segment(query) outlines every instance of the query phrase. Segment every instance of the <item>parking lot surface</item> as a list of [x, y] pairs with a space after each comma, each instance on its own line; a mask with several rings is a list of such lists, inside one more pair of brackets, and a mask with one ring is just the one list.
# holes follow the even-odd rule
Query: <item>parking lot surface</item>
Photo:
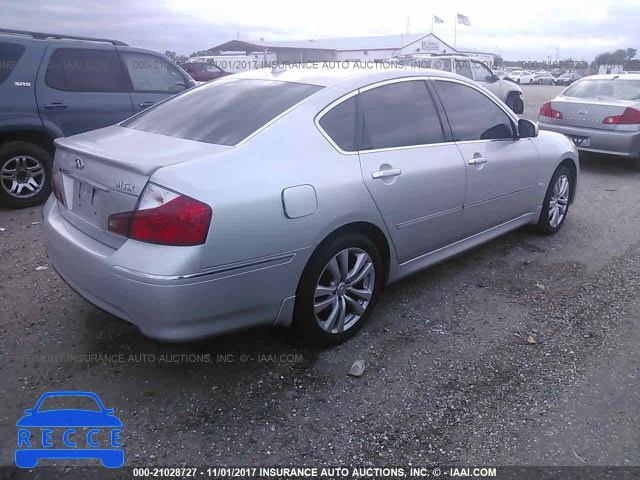
[[[640, 281], [640, 174], [629, 161], [590, 157], [582, 160], [582, 176], [577, 199], [560, 234], [546, 238], [521, 229], [389, 287], [367, 325], [355, 339], [335, 349], [320, 351], [306, 349], [281, 329], [260, 329], [192, 343], [162, 344], [143, 337], [136, 328], [92, 306], [68, 288], [49, 265], [42, 243], [41, 207], [15, 211], [0, 208], [0, 348], [1, 465], [13, 465], [17, 421], [45, 391], [83, 390], [97, 393], [107, 408], [114, 408], [123, 425], [124, 465], [301, 465], [305, 464], [580, 465], [639, 465]], [[525, 117], [535, 119], [541, 102], [553, 98], [562, 87], [525, 86]], [[367, 364], [363, 377], [348, 376], [349, 368], [359, 358]]]

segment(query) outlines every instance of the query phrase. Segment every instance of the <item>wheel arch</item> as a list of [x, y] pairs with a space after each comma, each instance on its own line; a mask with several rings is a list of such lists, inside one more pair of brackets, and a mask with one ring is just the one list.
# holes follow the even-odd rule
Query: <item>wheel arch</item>
[[570, 158], [565, 158], [559, 163], [558, 167], [562, 166], [566, 166], [570, 170], [571, 174], [571, 184], [569, 204], [572, 204], [575, 198], [577, 182], [578, 178], [578, 168], [574, 160]]
[[307, 265], [316, 254], [319, 251], [328, 243], [337, 237], [349, 233], [359, 233], [364, 235], [374, 242], [383, 259], [384, 267], [384, 280], [383, 285], [386, 285], [389, 279], [392, 256], [392, 246], [384, 233], [380, 227], [368, 221], [355, 221], [343, 225], [335, 229], [325, 236], [323, 240], [317, 245], [307, 261]]
[[22, 141], [36, 144], [44, 148], [53, 155], [55, 150], [54, 143], [54, 137], [45, 131], [34, 129], [19, 129], [15, 130], [6, 130], [0, 131], [0, 145], [14, 141]]

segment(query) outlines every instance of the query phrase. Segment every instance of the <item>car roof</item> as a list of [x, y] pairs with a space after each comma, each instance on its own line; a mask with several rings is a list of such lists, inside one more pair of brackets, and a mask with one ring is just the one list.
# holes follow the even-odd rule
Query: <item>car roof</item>
[[583, 79], [594, 80], [610, 80], [618, 78], [621, 79], [625, 79], [640, 80], [640, 74], [601, 74], [599, 75], [594, 75], [583, 77]]
[[348, 82], [359, 83], [368, 83], [403, 77], [416, 76], [425, 76], [462, 79], [468, 80], [459, 75], [439, 70], [396, 66], [382, 64], [378, 67], [374, 66], [370, 68], [364, 66], [360, 67], [351, 66], [347, 68], [342, 67], [342, 62], [315, 62], [316, 68], [294, 65], [280, 69], [258, 69], [233, 75], [232, 78], [275, 80], [288, 82], [312, 84], [327, 87]]

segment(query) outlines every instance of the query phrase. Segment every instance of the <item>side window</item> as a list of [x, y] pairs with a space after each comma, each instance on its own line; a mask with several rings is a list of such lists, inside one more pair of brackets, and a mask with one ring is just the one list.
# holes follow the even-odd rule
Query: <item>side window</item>
[[171, 63], [160, 57], [143, 53], [133, 52], [120, 52], [130, 77], [132, 84], [134, 90], [143, 92], [176, 93], [182, 91], [187, 87], [186, 81], [180, 72]]
[[513, 127], [511, 118], [497, 105], [485, 95], [468, 86], [454, 82], [438, 80], [435, 83], [453, 133], [455, 141], [465, 141], [513, 138]]
[[345, 151], [356, 151], [356, 117], [355, 96], [351, 97], [337, 105], [324, 115], [319, 122], [320, 126], [339, 147]]
[[361, 150], [419, 145], [443, 142], [444, 138], [442, 127], [437, 111], [424, 81], [405, 81], [377, 87], [359, 94], [362, 127], [362, 141]]
[[104, 50], [64, 48], [58, 48], [52, 54], [49, 61], [45, 77], [45, 83], [50, 87], [58, 90], [78, 92], [118, 92], [123, 91], [122, 71], [116, 52], [112, 50]]
[[452, 71], [451, 64], [452, 59], [435, 59], [432, 63], [430, 68], [451, 72]]
[[208, 72], [215, 73], [220, 73], [221, 71], [221, 69], [219, 67], [212, 63], [207, 63], [206, 65], [206, 69]]
[[460, 75], [464, 76], [470, 79], [474, 79], [473, 78], [469, 61], [465, 60], [464, 61], [456, 60], [455, 65], [456, 63], [456, 73]]
[[7, 43], [0, 43], [0, 84], [4, 82], [10, 75], [17, 65], [24, 52], [25, 47], [22, 45]]
[[486, 82], [492, 74], [490, 70], [480, 62], [472, 62], [472, 71], [474, 80], [481, 82]]

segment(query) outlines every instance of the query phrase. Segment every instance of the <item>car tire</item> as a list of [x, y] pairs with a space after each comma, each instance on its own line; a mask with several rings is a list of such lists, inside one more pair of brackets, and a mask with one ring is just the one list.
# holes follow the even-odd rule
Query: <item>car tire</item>
[[520, 84], [520, 80], [519, 77], [516, 81], [516, 83]]
[[538, 82], [538, 85], [542, 85], [543, 81], [542, 83], [542, 80], [538, 80], [537, 84]]
[[518, 92], [509, 92], [505, 101], [505, 103], [514, 113], [518, 114], [522, 114], [524, 111], [524, 103]]
[[340, 344], [355, 335], [368, 319], [376, 303], [384, 285], [385, 273], [385, 265], [376, 245], [371, 239], [361, 233], [350, 232], [332, 238], [319, 246], [308, 263], [301, 277], [296, 293], [293, 327], [307, 343], [321, 347], [327, 347]]
[[572, 195], [573, 181], [572, 174], [568, 167], [564, 165], [560, 165], [556, 170], [552, 177], [545, 195], [540, 216], [535, 228], [540, 234], [549, 235], [557, 233], [562, 227], [565, 221], [569, 211], [569, 203]]
[[10, 208], [16, 209], [29, 207], [41, 204], [46, 200], [51, 192], [51, 182], [50, 182], [53, 159], [51, 152], [39, 145], [23, 141], [11, 141], [0, 145], [0, 203]]

